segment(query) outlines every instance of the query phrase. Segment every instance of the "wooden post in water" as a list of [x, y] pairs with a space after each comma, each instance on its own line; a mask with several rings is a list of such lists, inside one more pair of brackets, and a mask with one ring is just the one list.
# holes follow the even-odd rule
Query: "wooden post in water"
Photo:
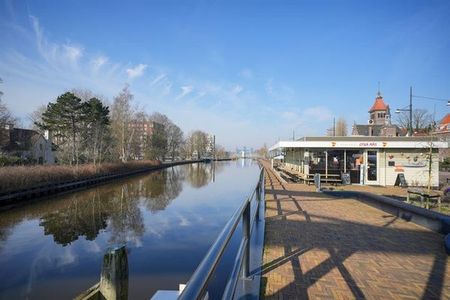
[[108, 249], [103, 259], [99, 289], [100, 292], [103, 297], [108, 300], [123, 299], [128, 299], [128, 263], [125, 245]]

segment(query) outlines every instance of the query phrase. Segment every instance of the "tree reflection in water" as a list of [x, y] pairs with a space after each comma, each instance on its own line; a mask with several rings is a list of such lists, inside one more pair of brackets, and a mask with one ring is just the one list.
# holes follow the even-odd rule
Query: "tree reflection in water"
[[124, 243], [128, 241], [136, 241], [143, 235], [145, 230], [141, 208], [141, 203], [153, 213], [165, 209], [182, 191], [185, 168], [171, 168], [158, 172], [152, 173], [142, 178], [128, 180], [122, 184], [111, 184], [74, 194], [64, 199], [67, 204], [55, 210], [46, 206], [46, 211], [40, 219], [40, 225], [44, 227], [45, 235], [53, 235], [55, 242], [65, 246], [83, 236], [88, 240], [94, 240], [102, 229], [108, 228], [111, 232], [110, 244]]
[[187, 181], [192, 187], [196, 188], [200, 188], [206, 185], [210, 182], [215, 182], [215, 175], [223, 170], [226, 165], [225, 163], [220, 163], [212, 162], [210, 163], [197, 163], [188, 165], [186, 172], [187, 172], [187, 178], [186, 176]]
[[52, 235], [55, 242], [64, 246], [68, 245], [82, 236], [89, 240], [95, 240], [101, 230], [108, 228], [111, 232], [111, 243], [117, 243], [135, 240], [144, 234], [145, 229], [141, 209], [147, 209], [153, 213], [163, 210], [182, 192], [184, 179], [192, 187], [199, 188], [214, 180], [215, 174], [220, 172], [228, 165], [224, 163], [212, 163], [208, 164], [199, 163], [169, 168], [140, 177], [136, 177], [63, 196], [30, 204], [25, 207], [0, 213], [0, 249], [9, 236], [12, 227], [23, 220], [39, 218], [46, 235]]
[[153, 213], [163, 210], [170, 204], [172, 200], [176, 198], [181, 193], [183, 186], [183, 181], [185, 177], [185, 168], [172, 167], [174, 168], [165, 169], [158, 173], [150, 180], [146, 180], [143, 184], [143, 189], [145, 189], [148, 196], [145, 199], [145, 204], [148, 210], [149, 210]]

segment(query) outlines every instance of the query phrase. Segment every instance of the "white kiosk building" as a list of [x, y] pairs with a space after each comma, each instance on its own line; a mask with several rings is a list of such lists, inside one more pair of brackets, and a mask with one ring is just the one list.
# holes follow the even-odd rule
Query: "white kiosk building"
[[429, 179], [428, 173], [431, 172], [431, 186], [439, 186], [439, 149], [448, 147], [448, 143], [440, 141], [434, 137], [399, 137], [365, 136], [326, 137], [305, 137], [295, 141], [280, 141], [271, 147], [269, 151], [273, 164], [274, 160], [279, 160], [283, 167], [297, 173], [300, 178], [306, 179], [309, 175], [319, 173], [326, 177], [349, 174], [351, 184], [358, 184], [389, 186], [398, 183], [399, 174], [403, 174], [408, 186], [427, 186]]

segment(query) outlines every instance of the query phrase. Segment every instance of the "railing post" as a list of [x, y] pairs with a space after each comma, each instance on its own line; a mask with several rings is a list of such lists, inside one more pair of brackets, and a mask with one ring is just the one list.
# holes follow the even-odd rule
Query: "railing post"
[[249, 267], [250, 259], [250, 231], [251, 223], [250, 225], [251, 219], [250, 209], [251, 205], [250, 204], [251, 202], [247, 200], [247, 204], [243, 213], [243, 239], [245, 243], [246, 241], [245, 246], [244, 253], [242, 265], [242, 276], [246, 279], [249, 275], [250, 271], [250, 265]]
[[259, 220], [259, 214], [260, 198], [260, 192], [261, 186], [260, 188], [260, 183], [257, 184], [259, 185], [257, 185], [255, 193], [256, 193], [256, 203], [257, 201], [256, 210], [255, 218], [254, 222], [260, 221]]

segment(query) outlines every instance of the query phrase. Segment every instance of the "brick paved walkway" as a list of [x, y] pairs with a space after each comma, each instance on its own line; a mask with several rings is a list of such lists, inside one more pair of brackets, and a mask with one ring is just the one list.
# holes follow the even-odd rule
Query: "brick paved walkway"
[[262, 277], [262, 294], [269, 299], [450, 299], [450, 261], [445, 253], [443, 245], [443, 236], [352, 199], [335, 198], [314, 192], [313, 188], [304, 185], [282, 183], [276, 175], [266, 168], [266, 233]]

